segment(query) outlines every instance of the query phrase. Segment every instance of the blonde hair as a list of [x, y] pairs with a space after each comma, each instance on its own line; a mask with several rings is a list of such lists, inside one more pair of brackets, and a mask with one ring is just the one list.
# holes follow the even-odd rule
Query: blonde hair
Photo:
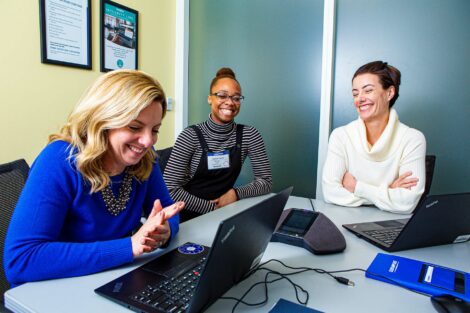
[[[69, 116], [66, 124], [62, 126], [59, 132], [49, 136], [49, 142], [62, 140], [70, 143], [76, 149], [71, 149], [71, 157], [75, 155], [77, 168], [82, 175], [91, 185], [91, 193], [104, 189], [110, 182], [109, 176], [103, 169], [102, 159], [108, 148], [108, 139], [107, 130], [120, 128], [128, 125], [137, 118], [141, 111], [154, 101], [159, 102], [162, 106], [162, 119], [166, 112], [166, 97], [161, 85], [149, 75], [141, 71], [131, 70], [115, 70], [99, 77], [84, 94]], [[139, 180], [146, 180], [150, 175], [155, 159], [155, 152], [151, 148], [138, 163], [130, 168], [130, 172]]]

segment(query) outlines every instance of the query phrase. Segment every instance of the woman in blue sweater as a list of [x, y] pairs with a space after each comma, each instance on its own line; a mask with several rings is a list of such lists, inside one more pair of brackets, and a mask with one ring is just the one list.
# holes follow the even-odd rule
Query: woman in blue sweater
[[[162, 177], [159, 166], [155, 166], [155, 153], [153, 149], [166, 108], [165, 94], [158, 82], [143, 72], [128, 70], [117, 70], [99, 77], [86, 93], [70, 115], [67, 122], [58, 133], [50, 136], [49, 143], [33, 163], [29, 176], [12, 217], [5, 243], [4, 262], [6, 276], [12, 286], [33, 281], [90, 274], [131, 262], [140, 255], [166, 245], [178, 231], [179, 218], [177, 213], [185, 206], [182, 202], [173, 203]], [[142, 212], [149, 218], [139, 229]]]

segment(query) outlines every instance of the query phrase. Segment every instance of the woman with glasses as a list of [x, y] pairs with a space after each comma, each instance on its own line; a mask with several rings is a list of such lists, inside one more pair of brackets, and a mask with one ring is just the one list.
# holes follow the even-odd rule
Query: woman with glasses
[[[211, 82], [208, 99], [211, 110], [209, 117], [205, 122], [188, 127], [178, 136], [164, 173], [164, 178], [171, 195], [175, 201], [185, 201], [185, 209], [180, 212], [181, 222], [209, 212], [241, 199], [270, 193], [272, 185], [272, 175], [264, 143], [260, 134], [254, 127], [235, 123], [234, 119], [240, 111], [241, 103], [244, 99], [239, 82], [230, 68], [221, 68]], [[238, 177], [246, 157], [250, 158], [254, 176], [253, 181], [246, 185], [234, 187], [234, 183]]]
[[398, 213], [411, 213], [418, 203], [425, 187], [425, 165], [426, 143], [424, 135], [419, 131], [403, 124], [399, 121], [397, 113], [392, 107], [399, 96], [399, 89], [401, 74], [399, 70], [385, 62], [375, 61], [361, 66], [354, 75], [352, 81], [352, 93], [355, 107], [359, 115], [358, 119], [333, 131], [330, 136], [327, 157], [323, 168], [322, 184], [325, 201], [344, 206], [358, 206], [372, 204], [382, 210]]
[[[131, 70], [116, 70], [100, 76], [85, 94], [59, 132], [50, 136], [49, 143], [35, 160], [13, 214], [6, 237], [3, 262], [7, 279], [12, 287], [26, 282], [91, 274], [131, 262], [137, 257], [166, 245], [178, 231], [178, 213], [185, 203], [173, 203], [166, 187], [159, 167], [154, 165], [156, 156], [153, 146], [157, 140], [159, 128], [166, 111], [166, 103], [164, 91], [156, 80], [143, 72]], [[148, 218], [142, 226], [140, 222], [143, 212]]]

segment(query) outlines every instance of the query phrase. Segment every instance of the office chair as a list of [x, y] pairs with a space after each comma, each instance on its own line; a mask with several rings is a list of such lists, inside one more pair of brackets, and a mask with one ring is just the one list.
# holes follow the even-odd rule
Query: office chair
[[164, 149], [158, 150], [156, 150], [157, 155], [157, 159], [160, 167], [161, 172], [163, 173], [165, 169], [170, 156], [171, 155], [172, 147], [169, 147]]
[[430, 191], [433, 178], [436, 156], [434, 155], [426, 155], [425, 160], [425, 169], [426, 173], [425, 174], [426, 176], [425, 189], [415, 209], [420, 206], [418, 204], [425, 200], [426, 196], [428, 195]]
[[436, 156], [434, 155], [426, 155], [425, 162], [426, 177], [425, 190], [423, 194], [423, 196], [429, 194], [433, 178], [433, 175], [435, 166]]
[[3, 294], [10, 288], [5, 276], [3, 264], [3, 256], [4, 244], [7, 230], [15, 207], [28, 175], [29, 167], [25, 160], [21, 159], [12, 162], [0, 165], [0, 216], [1, 214], [0, 223], [0, 266], [0, 281], [1, 309], [4, 307], [4, 298]]

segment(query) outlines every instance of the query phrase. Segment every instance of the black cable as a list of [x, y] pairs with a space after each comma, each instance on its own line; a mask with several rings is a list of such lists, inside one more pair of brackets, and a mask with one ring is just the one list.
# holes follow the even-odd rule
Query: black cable
[[[281, 261], [276, 259], [271, 259], [267, 261], [258, 265], [255, 269], [256, 270], [265, 269], [270, 270], [266, 268], [263, 268], [263, 266], [271, 262], [277, 262], [284, 266], [285, 267], [294, 270], [300, 270], [299, 272], [295, 272], [291, 274], [296, 274], [308, 271], [313, 271], [319, 274], [326, 274], [331, 277], [335, 279], [338, 277], [332, 274], [341, 273], [355, 271], [361, 271], [365, 272], [365, 270], [360, 268], [355, 268], [343, 270], [327, 271], [323, 269], [318, 268], [302, 267], [292, 267], [287, 265]], [[253, 273], [249, 272], [247, 277]], [[284, 275], [286, 275], [285, 272]]]
[[[327, 271], [319, 268], [299, 267], [295, 267], [289, 266], [281, 261], [276, 259], [271, 259], [257, 266], [243, 277], [242, 281], [258, 271], [265, 270], [267, 271], [263, 281], [251, 285], [240, 298], [230, 297], [221, 297], [220, 299], [232, 300], [236, 302], [232, 308], [232, 313], [234, 312], [237, 306], [241, 303], [248, 306], [254, 306], [263, 305], [267, 303], [269, 299], [268, 294], [268, 285], [283, 279], [287, 280], [294, 288], [296, 296], [297, 302], [303, 305], [307, 305], [309, 298], [309, 292], [299, 285], [295, 283], [289, 278], [287, 276], [295, 275], [309, 271], [313, 271], [320, 274], [326, 274], [333, 278], [340, 283], [351, 286], [355, 284], [346, 278], [333, 275], [335, 273], [348, 272], [358, 270], [365, 271], [362, 269], [352, 269], [333, 271]], [[264, 297], [262, 301], [254, 303], [249, 303], [243, 300], [255, 287], [263, 284], [264, 288]], [[293, 272], [285, 273], [277, 272], [263, 266], [271, 262], [277, 262], [289, 269], [294, 270]], [[305, 294], [306, 300], [302, 301], [299, 297], [299, 290]], [[270, 280], [268, 279], [270, 275], [277, 275], [281, 277]]]
[[310, 203], [313, 211], [315, 212], [316, 211], [314, 207], [313, 201], [310, 197], [309, 199]]
[[[270, 262], [274, 261], [279, 263], [288, 268], [293, 269], [306, 269], [314, 271], [320, 274], [326, 274], [330, 276], [336, 280], [340, 283], [347, 285], [352, 282], [353, 287], [355, 283], [346, 278], [342, 277], [335, 276], [332, 274], [341, 273], [355, 271], [361, 271], [370, 275], [382, 278], [393, 284], [397, 286], [416, 293], [422, 295], [429, 296], [430, 294], [416, 290], [410, 288], [404, 285], [397, 281], [385, 276], [375, 273], [359, 268], [355, 268], [343, 270], [328, 271], [321, 269], [304, 267], [298, 268], [291, 267], [285, 264], [281, 261], [276, 259], [271, 259], [260, 265], [256, 268], [265, 269], [260, 267]], [[304, 271], [292, 273], [296, 274], [307, 271], [305, 270]]]
[[[294, 287], [295, 292], [297, 301], [305, 306], [308, 302], [309, 298], [309, 293], [299, 285], [295, 283], [284, 274], [274, 271], [268, 270], [263, 281], [253, 284], [240, 298], [228, 297], [222, 297], [219, 299], [227, 299], [236, 301], [236, 302], [232, 309], [233, 313], [240, 302], [248, 306], [254, 306], [263, 305], [267, 303], [269, 299], [268, 294], [268, 290], [267, 285], [276, 282], [280, 280], [285, 279]], [[262, 301], [255, 303], [248, 303], [242, 300], [249, 294], [249, 292], [257, 286], [262, 284], [264, 285], [264, 298]], [[307, 296], [305, 301], [300, 300], [299, 295], [298, 288]], [[272, 280], [268, 280], [268, 275], [273, 274], [281, 276], [281, 277]]]
[[[296, 296], [297, 302], [303, 305], [307, 305], [309, 299], [309, 295], [308, 291], [292, 281], [288, 276], [294, 275], [310, 271], [320, 274], [325, 274], [333, 278], [339, 283], [350, 286], [355, 286], [354, 282], [344, 277], [333, 275], [340, 273], [345, 273], [355, 271], [360, 271], [378, 278], [381, 278], [397, 286], [421, 295], [430, 296], [430, 294], [409, 288], [401, 283], [388, 277], [365, 270], [361, 268], [355, 268], [340, 270], [328, 271], [320, 268], [300, 267], [293, 267], [288, 265], [277, 259], [272, 259], [260, 264], [254, 268], [241, 279], [244, 280], [256, 272], [264, 270], [267, 271], [265, 275], [264, 280], [251, 285], [240, 298], [230, 297], [221, 297], [220, 299], [232, 300], [236, 302], [232, 308], [232, 313], [234, 312], [236, 308], [240, 303], [249, 306], [257, 306], [266, 304], [269, 300], [268, 293], [268, 285], [284, 279], [288, 281], [294, 288]], [[264, 288], [264, 297], [262, 301], [254, 303], [250, 303], [243, 300], [255, 287], [263, 284]], [[270, 269], [264, 266], [271, 262], [276, 262], [293, 271], [286, 273], [281, 273]], [[299, 297], [299, 290], [305, 294], [306, 300], [302, 301]], [[269, 275], [276, 275], [281, 277], [270, 280], [269, 279]]]

